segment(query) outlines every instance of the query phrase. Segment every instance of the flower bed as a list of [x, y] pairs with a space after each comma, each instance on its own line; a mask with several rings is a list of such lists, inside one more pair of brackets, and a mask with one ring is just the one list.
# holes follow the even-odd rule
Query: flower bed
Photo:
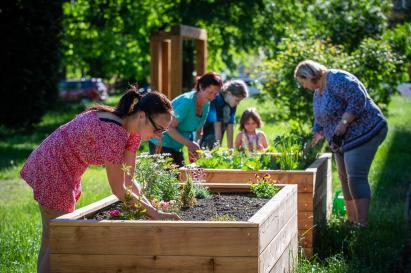
[[[50, 256], [51, 272], [216, 272], [260, 272], [291, 272], [296, 262], [297, 254], [297, 187], [293, 185], [281, 185], [279, 192], [246, 221], [157, 221], [139, 220], [135, 221], [117, 220], [83, 220], [118, 201], [114, 195], [51, 221], [50, 226], [50, 235], [51, 251]], [[209, 188], [214, 192], [246, 192], [250, 190], [250, 185], [219, 184]]]
[[[326, 221], [331, 214], [332, 208], [332, 178], [331, 159], [332, 157], [330, 153], [324, 153], [307, 168], [304, 170], [259, 170], [261, 171], [245, 170], [217, 169], [203, 169], [204, 175], [203, 179], [207, 184], [211, 185], [223, 183], [246, 184], [254, 181], [256, 174], [260, 175], [269, 174], [273, 179], [277, 180], [282, 184], [298, 184], [298, 224], [299, 234], [301, 238], [300, 244], [304, 249], [306, 255], [311, 257], [315, 240], [314, 236], [315, 230], [315, 224]], [[180, 168], [180, 180], [185, 182], [187, 173], [191, 173], [194, 171], [189, 168]]]

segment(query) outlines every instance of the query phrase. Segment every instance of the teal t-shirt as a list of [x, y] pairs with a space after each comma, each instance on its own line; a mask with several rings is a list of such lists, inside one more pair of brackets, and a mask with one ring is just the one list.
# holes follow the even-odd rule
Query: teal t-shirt
[[[190, 92], [184, 93], [172, 100], [172, 104], [175, 118], [178, 120], [178, 124], [177, 128], [176, 128], [181, 135], [188, 139], [193, 140], [195, 137], [196, 130], [204, 124], [208, 114], [210, 106], [210, 102], [204, 104], [202, 113], [201, 117], [196, 115], [196, 91], [192, 91]], [[175, 140], [166, 132], [162, 136], [163, 147], [171, 148], [177, 151], [180, 151], [184, 145], [180, 143]], [[154, 138], [149, 141], [155, 144], [158, 140]]]

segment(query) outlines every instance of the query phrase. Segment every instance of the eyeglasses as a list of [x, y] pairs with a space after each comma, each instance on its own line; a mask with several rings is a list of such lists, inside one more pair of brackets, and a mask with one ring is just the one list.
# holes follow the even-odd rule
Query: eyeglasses
[[148, 115], [147, 116], [154, 129], [153, 132], [156, 134], [162, 133], [166, 132], [167, 129], [166, 128], [158, 127], [154, 121], [151, 117], [152, 116]]

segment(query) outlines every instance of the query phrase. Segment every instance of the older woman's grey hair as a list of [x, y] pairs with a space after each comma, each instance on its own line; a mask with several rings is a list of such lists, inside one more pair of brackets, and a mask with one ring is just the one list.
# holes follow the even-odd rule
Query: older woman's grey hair
[[248, 89], [244, 81], [240, 80], [231, 80], [224, 83], [224, 84], [220, 91], [224, 94], [227, 94], [225, 93], [229, 92], [234, 96], [244, 98], [248, 97]]
[[319, 63], [311, 60], [305, 60], [301, 62], [300, 62], [295, 69], [294, 73], [294, 77], [297, 79], [298, 78], [305, 79], [309, 79], [314, 83], [318, 81], [321, 77], [327, 71], [327, 67], [322, 64]]

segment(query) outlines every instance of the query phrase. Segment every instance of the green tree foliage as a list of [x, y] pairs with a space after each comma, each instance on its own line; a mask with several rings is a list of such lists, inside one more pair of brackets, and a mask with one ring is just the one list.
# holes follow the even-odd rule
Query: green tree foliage
[[243, 50], [251, 50], [259, 45], [255, 37], [256, 29], [255, 19], [259, 16], [259, 11], [263, 4], [259, 1], [215, 1], [207, 0], [191, 1], [187, 0], [175, 1], [145, 0], [138, 1], [128, 0], [119, 0], [115, 1], [101, 0], [92, 1], [86, 0], [78, 0], [64, 3], [64, 10], [65, 17], [64, 22], [65, 33], [64, 40], [64, 65], [68, 67], [68, 72], [79, 72], [82, 76], [89, 75], [109, 78], [113, 77], [123, 79], [146, 79], [149, 74], [149, 39], [152, 32], [160, 30], [166, 30], [169, 26], [181, 24], [204, 28], [208, 31], [209, 69], [219, 70], [234, 63], [234, 55]]
[[0, 67], [2, 99], [0, 101], [0, 124], [16, 128], [30, 126], [38, 121], [55, 99], [57, 94], [57, 89], [59, 61], [59, 36], [61, 31], [62, 5], [61, 1], [29, 0], [12, 1], [8, 0], [1, 3], [0, 30], [2, 37], [2, 47], [0, 59], [2, 63]]
[[299, 62], [306, 59], [311, 59], [319, 62], [330, 68], [334, 68], [346, 70], [357, 76], [365, 85], [370, 95], [379, 106], [384, 110], [390, 101], [390, 95], [394, 92], [395, 88], [401, 77], [401, 73], [398, 73], [397, 69], [402, 63], [402, 58], [395, 54], [388, 43], [382, 40], [377, 40], [369, 38], [363, 40], [355, 51], [350, 54], [347, 53], [342, 46], [336, 46], [327, 41], [322, 41], [311, 37], [295, 34], [281, 41], [278, 47], [277, 55], [272, 59], [268, 60], [260, 67], [260, 71], [264, 74], [264, 89], [271, 95], [274, 103], [283, 109], [282, 114], [284, 119], [294, 120], [301, 124], [312, 123], [313, 119], [312, 104], [312, 92], [306, 90], [299, 86], [294, 78], [294, 69]]
[[294, 120], [301, 124], [312, 121], [313, 114], [312, 109], [312, 93], [298, 86], [294, 78], [294, 70], [296, 65], [301, 61], [305, 59], [312, 59], [322, 63], [329, 67], [347, 68], [350, 60], [350, 56], [344, 52], [342, 48], [314, 38], [296, 34], [282, 40], [279, 44], [277, 53], [274, 59], [265, 61], [260, 68], [260, 73], [264, 75], [264, 89], [272, 98], [274, 103], [282, 110], [281, 114], [283, 119]]
[[391, 10], [392, 4], [392, 0], [365, 0], [361, 1], [355, 0], [319, 0], [310, 8], [316, 20], [316, 26], [320, 33], [320, 38], [331, 38], [332, 43], [342, 45], [349, 51], [356, 49], [363, 39], [369, 37], [378, 38], [386, 28], [388, 24], [388, 15]]

